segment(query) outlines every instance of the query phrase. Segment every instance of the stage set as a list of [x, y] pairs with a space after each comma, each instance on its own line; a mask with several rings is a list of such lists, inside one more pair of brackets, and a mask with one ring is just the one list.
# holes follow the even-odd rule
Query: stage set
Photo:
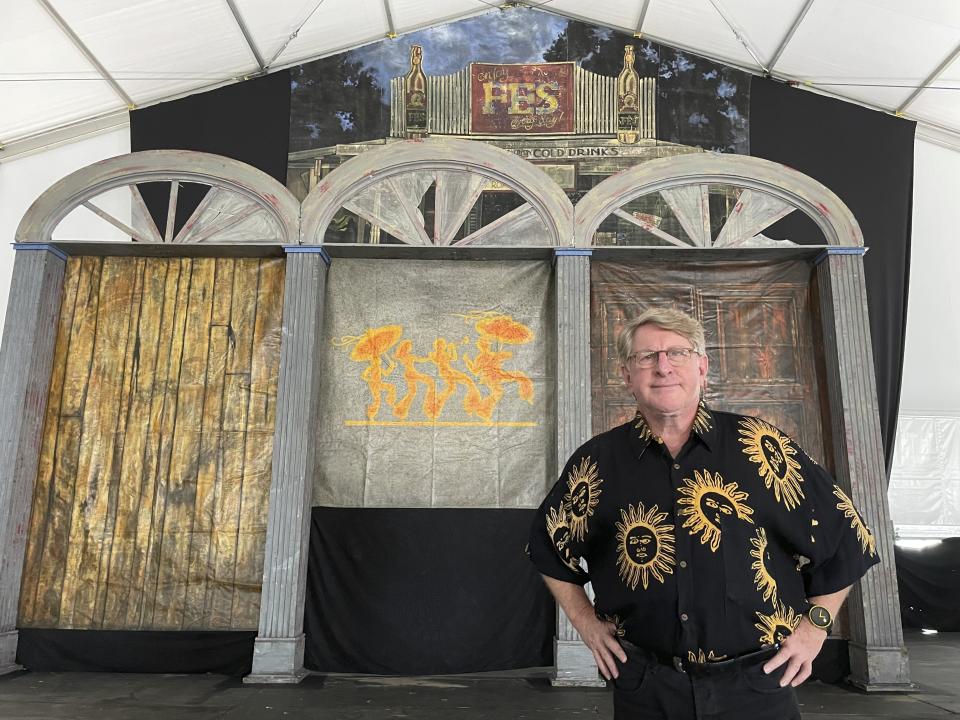
[[[880, 260], [868, 316], [867, 225], [824, 181], [770, 159], [785, 145], [804, 153], [804, 131], [780, 122], [786, 88], [722, 68], [610, 31], [581, 53], [571, 38], [591, 27], [568, 20], [565, 37], [547, 56], [506, 63], [498, 56], [432, 57], [429, 30], [258, 80], [290, 92], [290, 145], [274, 177], [238, 159], [191, 150], [144, 150], [89, 166], [50, 186], [22, 220], [0, 360], [0, 544], [0, 668], [243, 673], [247, 682], [296, 682], [309, 671], [384, 674], [441, 674], [551, 666], [555, 684], [601, 685], [592, 656], [556, 608], [523, 552], [532, 512], [575, 447], [632, 415], [635, 407], [618, 380], [613, 339], [624, 320], [654, 304], [695, 313], [705, 324], [711, 373], [707, 402], [718, 409], [763, 416], [797, 439], [864, 512], [883, 560], [855, 589], [827, 647], [822, 673], [872, 691], [910, 689], [885, 484], [904, 318], [896, 316], [875, 359], [883, 302], [902, 307], [903, 266]], [[56, 231], [69, 213], [93, 211], [131, 237], [132, 242], [73, 242]], [[329, 85], [376, 95], [312, 118]], [[97, 198], [129, 192], [130, 218], [107, 214]], [[877, 253], [905, 253], [890, 222]], [[904, 139], [912, 143], [912, 124], [884, 117]], [[866, 170], [842, 168], [867, 189]]]

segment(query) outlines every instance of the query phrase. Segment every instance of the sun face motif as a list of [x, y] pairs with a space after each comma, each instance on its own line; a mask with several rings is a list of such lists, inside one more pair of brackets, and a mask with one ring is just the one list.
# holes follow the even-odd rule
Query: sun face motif
[[582, 460], [579, 466], [574, 466], [568, 476], [567, 481], [568, 491], [564, 498], [564, 504], [568, 512], [568, 520], [571, 532], [576, 539], [581, 541], [585, 538], [588, 528], [588, 518], [593, 515], [594, 510], [598, 503], [601, 491], [599, 486], [603, 481], [599, 477], [596, 463], [591, 464], [589, 456]]
[[756, 614], [760, 621], [754, 625], [761, 632], [760, 641], [761, 645], [771, 645], [782, 642], [794, 631], [801, 621], [802, 616], [794, 612], [792, 608], [786, 607], [781, 603], [777, 603], [776, 610], [773, 614], [768, 616], [758, 612]]
[[562, 505], [559, 509], [550, 508], [546, 518], [546, 525], [548, 534], [559, 556], [566, 566], [575, 572], [581, 572], [579, 561], [574, 555], [571, 545], [573, 539], [565, 509]]
[[625, 628], [624, 623], [617, 614], [610, 615], [599, 610], [600, 609], [595, 609], [595, 614], [598, 619], [602, 621], [612, 623], [615, 627], [615, 636], [622, 639], [625, 635]]
[[845, 517], [851, 520], [850, 527], [856, 531], [857, 537], [861, 544], [862, 549], [865, 554], [868, 553], [873, 558], [876, 554], [876, 545], [875, 538], [867, 525], [862, 520], [854, 506], [852, 501], [838, 486], [834, 485], [834, 495], [842, 501], [836, 505], [837, 509], [842, 510]]
[[763, 600], [772, 602], [775, 607], [777, 603], [777, 583], [770, 573], [766, 566], [768, 542], [764, 528], [758, 528], [756, 536], [750, 540], [752, 547], [749, 554], [754, 560], [750, 568], [756, 571], [754, 580], [757, 586], [757, 590], [762, 593]]
[[772, 426], [756, 418], [746, 418], [740, 421], [740, 442], [745, 446], [743, 450], [750, 460], [759, 465], [758, 471], [768, 490], [773, 489], [776, 501], [783, 502], [789, 511], [798, 506], [804, 495], [800, 486], [803, 481], [800, 471], [800, 464], [794, 457], [798, 452], [789, 439]]
[[659, 512], [656, 504], [646, 512], [642, 503], [638, 503], [637, 509], [632, 505], [628, 505], [628, 510], [621, 510], [622, 522], [617, 522], [618, 570], [620, 578], [634, 591], [640, 582], [644, 589], [648, 588], [650, 575], [663, 584], [665, 574], [672, 574], [675, 563], [673, 525], [662, 522], [669, 516], [666, 512]]
[[720, 545], [722, 526], [725, 518], [736, 518], [752, 523], [753, 509], [744, 503], [748, 498], [748, 493], [739, 490], [736, 483], [724, 484], [721, 474], [712, 475], [707, 469], [702, 473], [694, 470], [695, 480], [684, 479], [684, 486], [677, 491], [683, 496], [677, 504], [684, 507], [679, 514], [687, 518], [681, 527], [690, 529], [691, 536], [700, 534], [701, 544], [710, 544], [711, 552], [716, 552]]

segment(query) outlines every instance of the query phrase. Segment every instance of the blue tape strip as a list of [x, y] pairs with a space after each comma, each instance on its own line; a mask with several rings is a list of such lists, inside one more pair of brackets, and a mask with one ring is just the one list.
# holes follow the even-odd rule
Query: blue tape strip
[[322, 246], [316, 245], [287, 245], [283, 246], [285, 253], [290, 254], [302, 253], [319, 254], [328, 267], [332, 261], [327, 251]]
[[554, 257], [563, 256], [592, 256], [592, 249], [582, 248], [555, 248], [554, 253]]
[[49, 251], [57, 257], [65, 261], [70, 257], [62, 250], [53, 245], [44, 243], [12, 243], [14, 250], [18, 251], [22, 250], [27, 251], [38, 251], [40, 250]]
[[820, 265], [829, 255], [865, 255], [867, 251], [867, 247], [861, 247], [839, 246], [824, 249], [821, 253], [817, 255], [813, 262], [814, 265]]

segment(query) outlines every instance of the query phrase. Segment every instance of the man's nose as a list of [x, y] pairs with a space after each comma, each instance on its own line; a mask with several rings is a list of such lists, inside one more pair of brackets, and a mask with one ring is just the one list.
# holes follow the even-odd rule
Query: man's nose
[[667, 351], [658, 351], [657, 356], [657, 363], [656, 367], [658, 372], [662, 374], [668, 374], [673, 368], [668, 359], [667, 355]]

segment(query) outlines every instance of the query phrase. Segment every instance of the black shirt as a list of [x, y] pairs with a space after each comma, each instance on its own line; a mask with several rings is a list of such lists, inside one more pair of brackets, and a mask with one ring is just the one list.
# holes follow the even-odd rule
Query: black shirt
[[710, 410], [701, 403], [690, 437], [675, 460], [639, 414], [634, 420], [591, 439], [575, 452], [535, 516], [527, 552], [542, 574], [575, 584], [593, 583], [597, 615], [616, 624], [619, 636], [656, 653], [702, 661], [738, 655], [778, 641], [795, 629], [807, 608], [806, 598], [836, 592], [856, 582], [878, 559], [872, 533], [849, 498], [820, 466], [779, 430], [760, 419]]

